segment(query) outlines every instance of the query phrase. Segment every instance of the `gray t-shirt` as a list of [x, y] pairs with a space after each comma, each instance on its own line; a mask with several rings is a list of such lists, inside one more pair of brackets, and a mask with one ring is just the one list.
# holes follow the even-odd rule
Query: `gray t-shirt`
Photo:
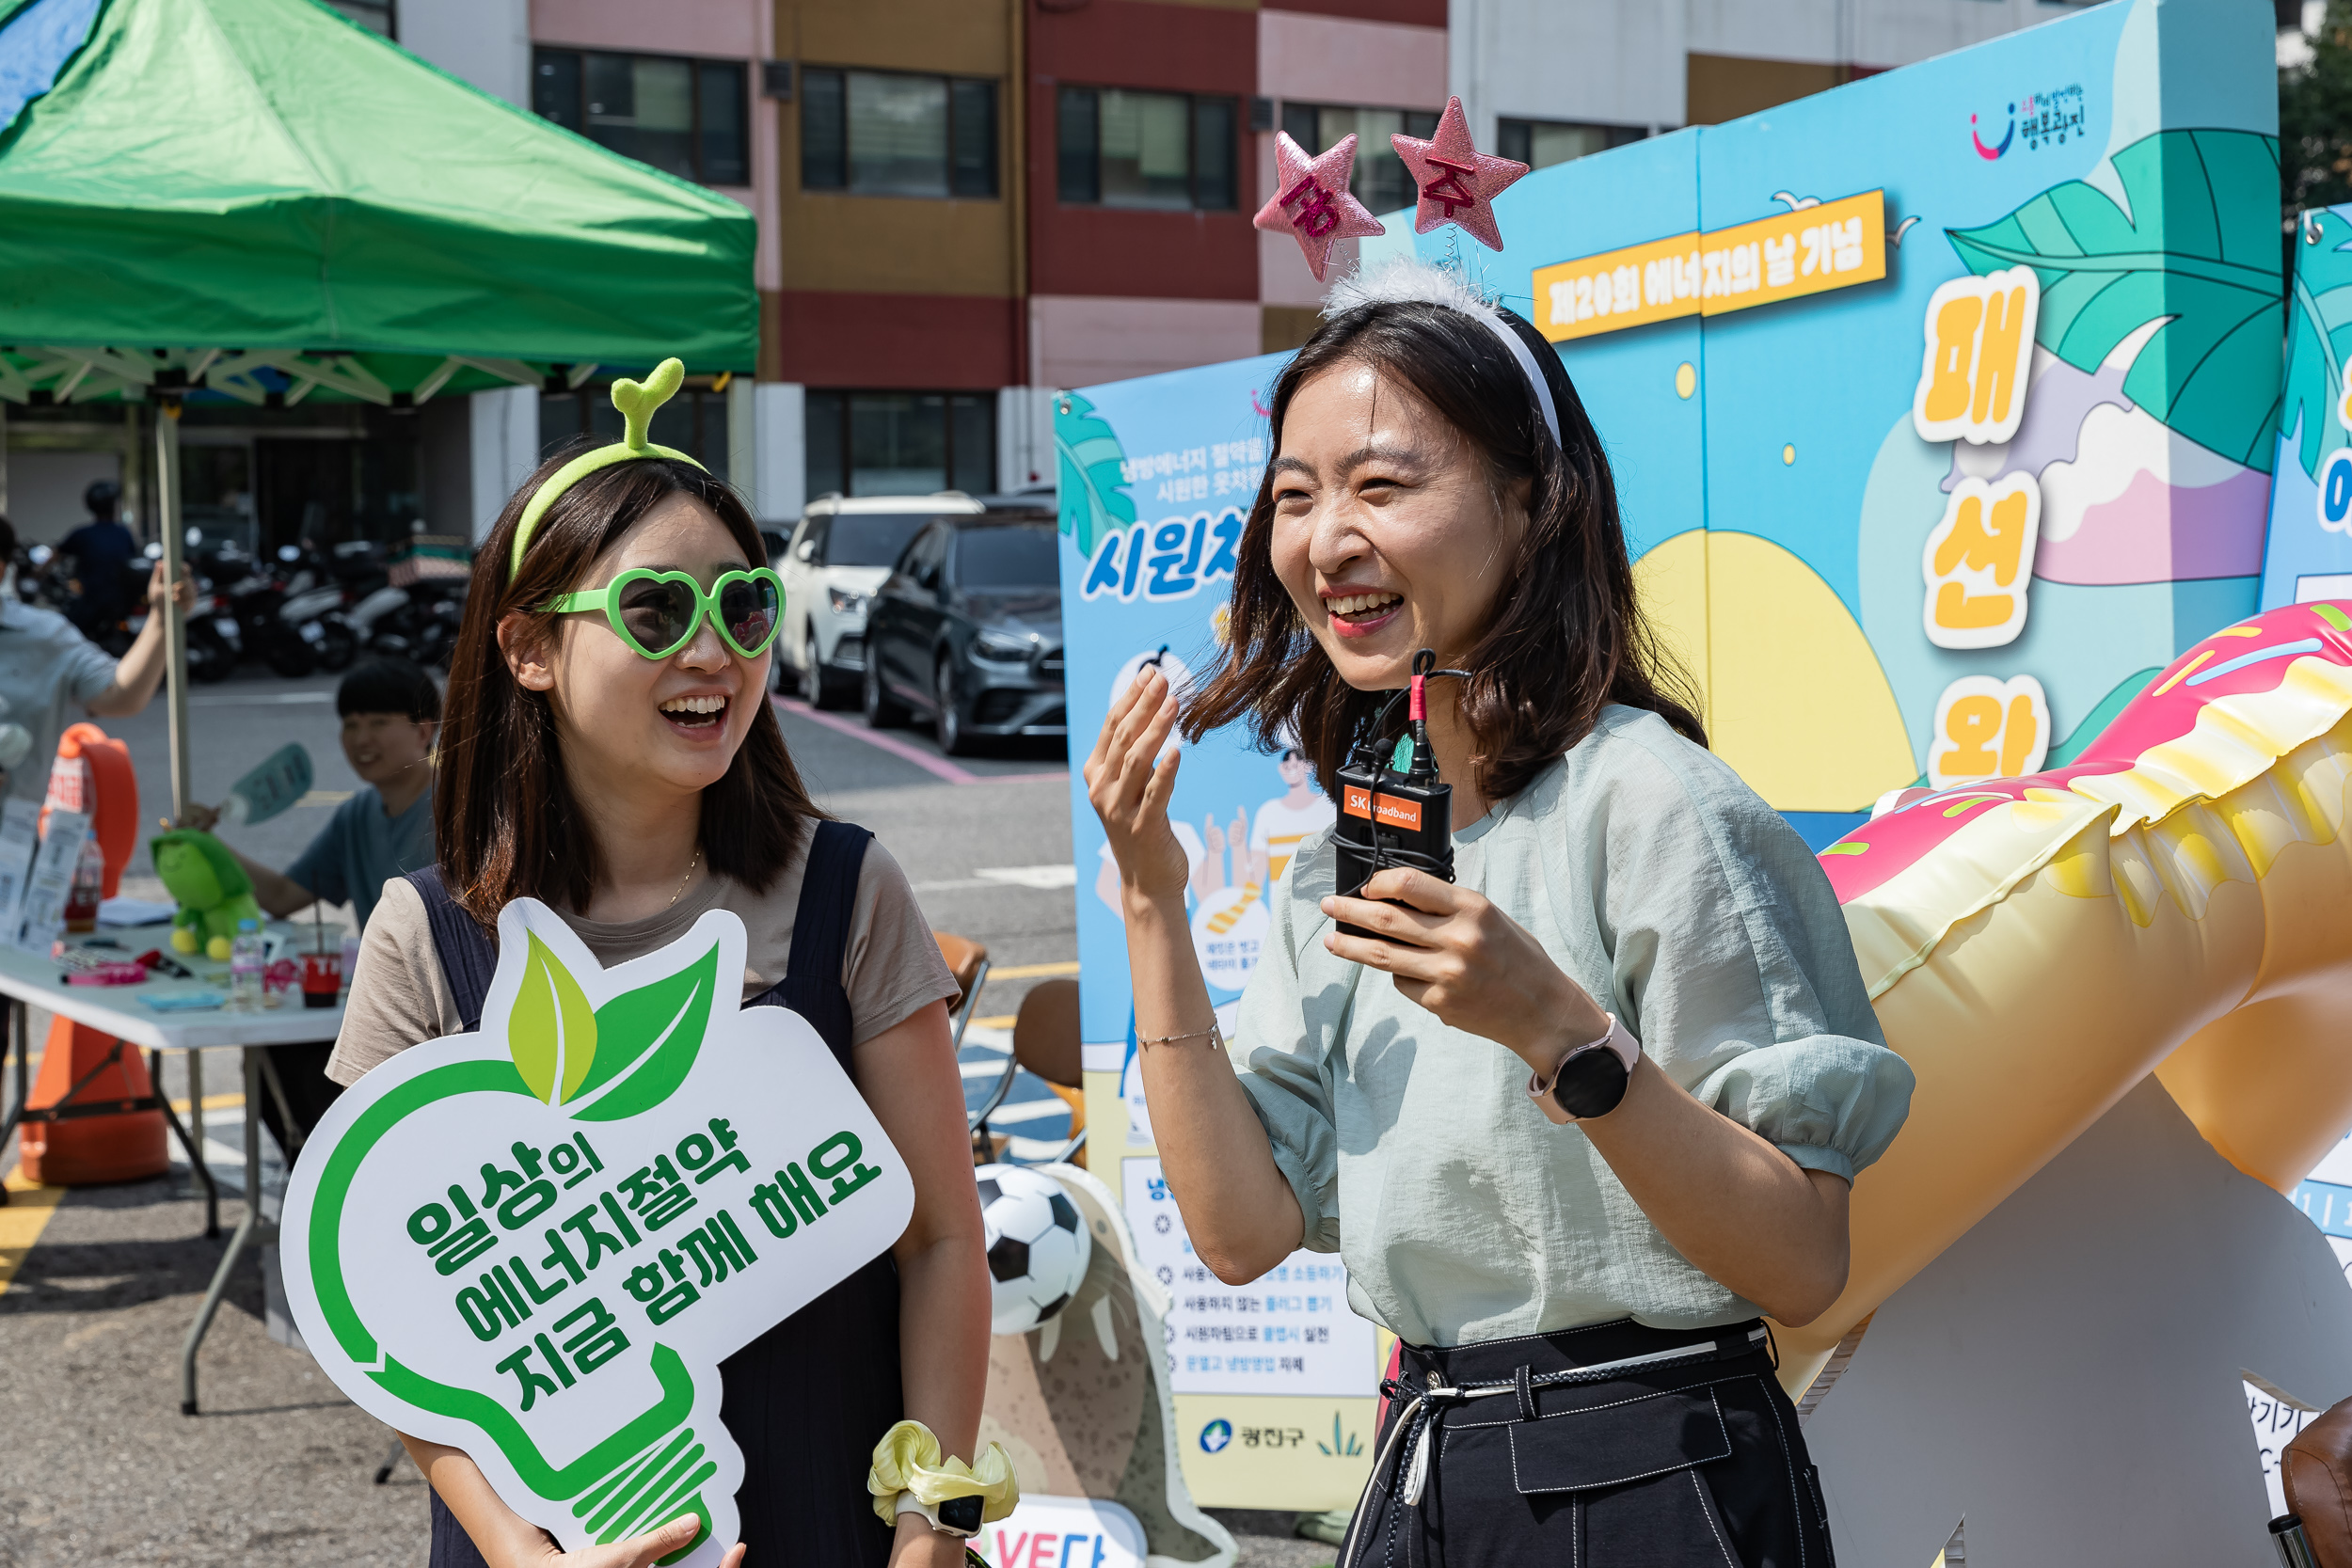
[[51, 764], [62, 729], [85, 717], [87, 704], [107, 689], [114, 681], [117, 660], [91, 643], [60, 613], [23, 603], [11, 591], [0, 594], [0, 694], [8, 705], [0, 721], [23, 725], [32, 736], [33, 745], [23, 764], [9, 773], [8, 794], [19, 799], [45, 799]]
[[[1327, 832], [1304, 842], [1274, 891], [1272, 930], [1244, 993], [1232, 1053], [1302, 1211], [1307, 1248], [1343, 1255], [1353, 1308], [1415, 1344], [1451, 1346], [1546, 1333], [1629, 1316], [1656, 1328], [1699, 1328], [1739, 1322], [1758, 1310], [1687, 1261], [1651, 1223], [1581, 1131], [1549, 1123], [1526, 1096], [1527, 1067], [1495, 1041], [1452, 1029], [1397, 992], [1391, 976], [1336, 958], [1323, 946], [1336, 861]], [[1559, 967], [1623, 1022], [1653, 1061], [1697, 1099], [1780, 1148], [1797, 1165], [1851, 1179], [1882, 1154], [1906, 1118], [1914, 1074], [1883, 1043], [1831, 884], [1800, 838], [1723, 763], [1648, 713], [1612, 705], [1592, 733], [1523, 790], [1454, 835], [1457, 884], [1484, 895], [1532, 934]]]
[[[366, 928], [342, 1029], [326, 1075], [345, 1086], [401, 1049], [459, 1032], [462, 1022], [436, 950], [424, 905], [414, 885], [403, 879], [385, 886], [378, 918]], [[878, 842], [868, 842], [861, 865], [840, 978], [850, 1003], [853, 1044], [886, 1032], [932, 1002], [953, 999], [960, 991], [901, 869]], [[596, 922], [557, 911], [601, 964], [610, 968], [676, 940], [710, 909], [727, 908], [744, 921], [748, 944], [741, 993], [747, 1001], [785, 979], [807, 860], [808, 835], [804, 835], [771, 888], [758, 894], [723, 876], [707, 877], [670, 909], [633, 922]]]
[[433, 817], [433, 792], [429, 785], [400, 816], [389, 816], [378, 790], [364, 784], [336, 810], [326, 825], [285, 873], [286, 877], [327, 903], [352, 902], [359, 924], [364, 929], [386, 882], [430, 864], [436, 860]]

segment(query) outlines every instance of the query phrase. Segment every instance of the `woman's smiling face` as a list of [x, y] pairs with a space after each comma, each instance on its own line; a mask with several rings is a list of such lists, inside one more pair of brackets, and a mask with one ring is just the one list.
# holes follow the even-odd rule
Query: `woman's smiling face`
[[[566, 766], [578, 787], [592, 787], [587, 779], [657, 783], [682, 793], [700, 791], [723, 778], [746, 736], [766, 693], [771, 653], [748, 661], [734, 654], [707, 617], [682, 649], [661, 659], [645, 658], [616, 635], [601, 610], [561, 615], [539, 680], [518, 669], [523, 683], [549, 692]], [[734, 536], [707, 505], [678, 494], [663, 500], [598, 557], [574, 591], [601, 589], [630, 568], [687, 572], [707, 591], [723, 573], [752, 566]]]
[[1499, 498], [1470, 443], [1413, 390], [1369, 365], [1349, 360], [1307, 380], [1289, 404], [1273, 468], [1272, 564], [1304, 623], [1347, 684], [1359, 689], [1394, 689], [1406, 685], [1414, 652], [1435, 648], [1441, 665], [1457, 662], [1477, 643], [1526, 525], [1525, 487]]

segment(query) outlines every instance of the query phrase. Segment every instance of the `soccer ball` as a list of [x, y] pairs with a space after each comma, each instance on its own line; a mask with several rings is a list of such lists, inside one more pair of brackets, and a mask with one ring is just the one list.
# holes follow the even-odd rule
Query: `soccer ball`
[[998, 1335], [1025, 1334], [1057, 1315], [1084, 1280], [1092, 1243], [1077, 1209], [1053, 1178], [1017, 1165], [989, 1164], [975, 1172], [983, 1212], [988, 1264], [992, 1277], [992, 1331]]

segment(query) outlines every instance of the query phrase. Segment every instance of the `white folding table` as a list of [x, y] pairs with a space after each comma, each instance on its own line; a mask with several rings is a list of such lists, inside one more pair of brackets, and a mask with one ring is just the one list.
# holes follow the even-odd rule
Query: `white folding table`
[[[277, 1097], [283, 1126], [295, 1124], [266, 1047], [331, 1041], [339, 1032], [343, 1008], [305, 1008], [297, 988], [275, 1009], [165, 1012], [144, 1006], [139, 997], [228, 990], [227, 965], [186, 955], [171, 955], [197, 976], [191, 979], [157, 977], [128, 987], [71, 985], [53, 958], [13, 948], [0, 948], [0, 996], [8, 999], [6, 1038], [0, 1041], [0, 1057], [14, 1052], [13, 1101], [0, 1117], [0, 1145], [24, 1121], [63, 1121], [152, 1109], [159, 1111], [187, 1153], [206, 1198], [206, 1237], [218, 1236], [218, 1191], [200, 1146], [175, 1113], [163, 1087], [162, 1058], [165, 1053], [187, 1053], [193, 1111], [201, 1116], [202, 1053], [239, 1050], [244, 1087], [245, 1206], [182, 1350], [182, 1413], [198, 1413], [197, 1356], [237, 1262], [248, 1246], [276, 1241], [276, 1225], [261, 1220], [262, 1095]], [[117, 1037], [118, 1049], [70, 1090], [58, 1105], [28, 1111], [30, 1052], [27, 1010], [35, 1006]], [[153, 1092], [144, 1097], [90, 1101], [79, 1097], [87, 1085], [126, 1049], [146, 1049]], [[99, 936], [119, 942], [125, 958], [157, 945], [169, 952], [167, 927], [103, 928]], [[310, 926], [277, 927], [298, 941], [312, 940]]]

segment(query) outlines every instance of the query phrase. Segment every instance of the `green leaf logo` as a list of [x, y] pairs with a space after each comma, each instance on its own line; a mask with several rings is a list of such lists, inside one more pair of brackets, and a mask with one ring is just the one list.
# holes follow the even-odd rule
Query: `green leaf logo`
[[1056, 402], [1055, 440], [1058, 463], [1059, 531], [1073, 535], [1079, 553], [1090, 559], [1099, 537], [1136, 519], [1136, 504], [1126, 493], [1120, 467], [1124, 451], [1110, 424], [1098, 416], [1087, 399], [1068, 392]]
[[580, 1097], [603, 1088], [606, 1092], [572, 1113], [580, 1119], [605, 1121], [624, 1119], [660, 1103], [687, 1078], [706, 1035], [717, 981], [718, 946], [715, 942], [700, 959], [681, 972], [610, 1000], [593, 1015], [592, 1029], [600, 1048], [575, 1093]]
[[575, 979], [535, 934], [530, 934], [525, 975], [508, 1023], [509, 1050], [516, 1066], [534, 1098], [552, 1105], [571, 1099], [590, 1073], [596, 1053], [599, 1021]]
[[1964, 264], [1979, 275], [2020, 263], [2034, 266], [2042, 289], [2035, 336], [2042, 346], [2077, 369], [2092, 372], [2119, 343], [2151, 323], [2163, 322], [2132, 362], [2124, 394], [2174, 432], [2247, 467], [2270, 472], [2280, 415], [2281, 263], [2277, 207], [2278, 139], [2252, 132], [2182, 129], [2158, 132], [2115, 152], [2110, 162], [2130, 211], [2094, 184], [2074, 180], [2052, 187], [1994, 225], [1947, 232]]

